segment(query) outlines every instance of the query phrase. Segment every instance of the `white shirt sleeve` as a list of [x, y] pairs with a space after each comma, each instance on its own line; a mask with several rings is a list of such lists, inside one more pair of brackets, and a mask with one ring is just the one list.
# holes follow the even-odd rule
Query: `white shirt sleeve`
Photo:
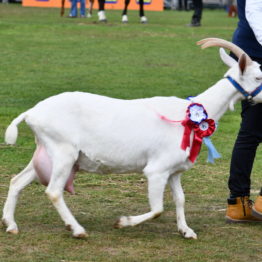
[[258, 42], [262, 45], [262, 0], [246, 0], [246, 5], [245, 12], [246, 18], [249, 24], [253, 31]]

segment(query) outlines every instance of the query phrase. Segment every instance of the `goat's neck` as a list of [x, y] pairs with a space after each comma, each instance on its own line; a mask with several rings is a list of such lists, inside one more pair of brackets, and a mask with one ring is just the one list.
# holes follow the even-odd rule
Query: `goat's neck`
[[233, 109], [233, 105], [239, 100], [241, 99], [241, 95], [232, 85], [227, 79], [223, 79], [219, 81], [214, 85], [201, 94], [194, 98], [194, 102], [196, 102], [202, 104], [205, 108], [208, 114], [208, 117], [213, 119], [217, 122], [223, 114], [229, 109]]

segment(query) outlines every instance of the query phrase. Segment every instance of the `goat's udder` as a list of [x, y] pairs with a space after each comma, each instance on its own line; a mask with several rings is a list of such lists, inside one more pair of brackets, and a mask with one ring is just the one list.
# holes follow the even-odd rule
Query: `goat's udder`
[[[44, 146], [40, 145], [38, 145], [33, 157], [33, 164], [38, 177], [40, 182], [44, 185], [47, 186], [49, 183], [51, 177], [52, 169], [52, 162]], [[69, 177], [66, 183], [64, 190], [72, 194], [75, 194], [74, 186], [73, 185], [73, 181], [75, 177], [75, 175], [78, 169], [79, 168], [75, 165], [72, 169]]]

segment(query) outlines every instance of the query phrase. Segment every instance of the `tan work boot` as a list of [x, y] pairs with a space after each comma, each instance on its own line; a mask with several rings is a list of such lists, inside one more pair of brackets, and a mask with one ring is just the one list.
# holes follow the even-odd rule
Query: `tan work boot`
[[[252, 201], [248, 199], [250, 198], [247, 196], [243, 197], [239, 197], [232, 199], [228, 199], [228, 205], [226, 213], [226, 217], [225, 217], [227, 222], [233, 222], [237, 223], [242, 222], [262, 222], [262, 212], [261, 215], [261, 219], [257, 218], [252, 215]], [[262, 205], [262, 200], [261, 203]]]
[[252, 215], [256, 217], [257, 218], [262, 220], [262, 196], [260, 195], [259, 195], [256, 200], [254, 206], [252, 208]]

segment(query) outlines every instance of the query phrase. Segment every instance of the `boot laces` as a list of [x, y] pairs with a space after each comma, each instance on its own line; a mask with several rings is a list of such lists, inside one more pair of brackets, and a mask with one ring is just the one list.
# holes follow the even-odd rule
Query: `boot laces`
[[[246, 213], [246, 207], [250, 209], [252, 208], [254, 202], [250, 199], [246, 197], [240, 197], [243, 209], [244, 216], [248, 215]], [[246, 202], [245, 200], [246, 198]]]

